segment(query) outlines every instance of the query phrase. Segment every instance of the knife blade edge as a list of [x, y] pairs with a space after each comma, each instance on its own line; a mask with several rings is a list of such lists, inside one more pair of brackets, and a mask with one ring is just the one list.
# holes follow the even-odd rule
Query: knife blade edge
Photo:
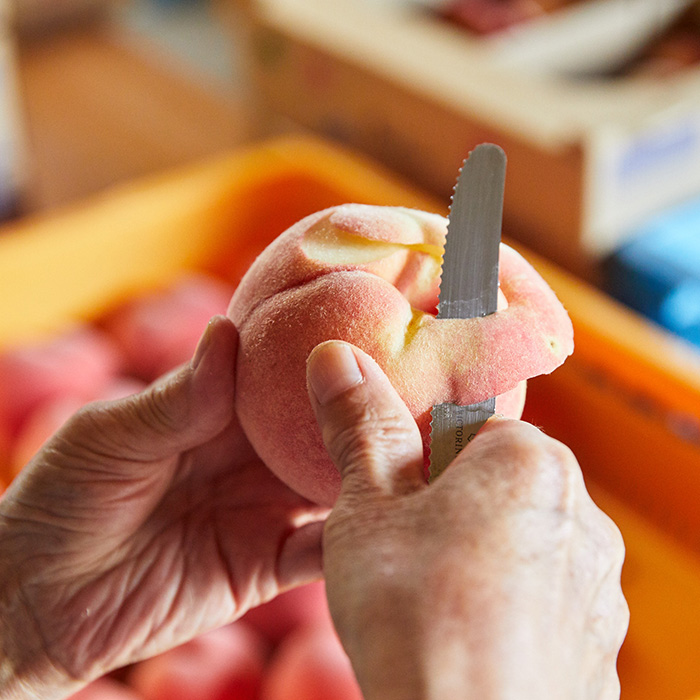
[[[498, 250], [500, 245], [506, 158], [502, 149], [494, 144], [481, 144], [472, 151], [462, 165], [452, 195], [446, 240], [443, 255], [437, 318], [470, 318], [488, 315], [496, 311], [498, 291]], [[495, 396], [465, 407], [449, 403], [435, 405], [431, 411], [430, 480], [437, 478], [460, 451], [465, 447], [495, 410]]]

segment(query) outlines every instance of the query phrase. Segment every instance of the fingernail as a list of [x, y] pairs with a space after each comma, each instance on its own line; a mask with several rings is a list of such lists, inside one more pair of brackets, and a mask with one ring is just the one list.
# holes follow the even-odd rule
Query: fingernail
[[307, 374], [310, 388], [319, 404], [325, 405], [349, 389], [361, 383], [364, 379], [357, 362], [354, 352], [348, 344], [336, 341], [323, 344], [314, 349], [309, 357], [307, 365]]
[[214, 324], [214, 319], [209, 321], [209, 322], [205, 330], [198, 343], [191, 361], [191, 366], [194, 371], [201, 363], [208, 350], [211, 345], [212, 337], [213, 333], [212, 329]]

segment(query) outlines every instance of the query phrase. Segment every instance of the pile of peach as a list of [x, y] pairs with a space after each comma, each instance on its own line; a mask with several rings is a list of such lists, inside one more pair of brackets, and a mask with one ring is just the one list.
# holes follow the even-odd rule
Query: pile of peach
[[115, 677], [101, 678], [74, 696], [71, 700], [362, 700], [362, 696], [345, 653], [334, 631], [327, 608], [323, 582], [318, 582], [292, 590], [249, 612], [239, 621], [201, 636], [190, 642], [124, 670]]
[[136, 392], [155, 379], [190, 358], [203, 331], [212, 315], [226, 312], [233, 290], [230, 285], [208, 276], [192, 275], [183, 278], [168, 288], [142, 296], [120, 306], [93, 324], [76, 325], [48, 340], [11, 348], [0, 354], [0, 492], [29, 460], [45, 440], [79, 407], [91, 400], [116, 398]]

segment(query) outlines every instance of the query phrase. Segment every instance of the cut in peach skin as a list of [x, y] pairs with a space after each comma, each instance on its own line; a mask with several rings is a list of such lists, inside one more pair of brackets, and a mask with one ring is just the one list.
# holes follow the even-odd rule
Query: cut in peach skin
[[300, 221], [277, 238], [256, 260], [235, 292], [228, 312], [241, 334], [237, 362], [236, 412], [249, 439], [271, 470], [297, 492], [314, 501], [332, 505], [339, 493], [340, 479], [326, 452], [308, 398], [305, 373], [306, 359], [315, 345], [330, 339], [345, 340], [363, 349], [378, 362], [417, 420], [428, 456], [430, 411], [433, 405], [445, 402], [469, 404], [497, 395], [497, 412], [512, 418], [522, 415], [526, 379], [555, 370], [573, 350], [573, 330], [568, 315], [548, 285], [520, 255], [506, 245], [500, 246], [500, 309], [488, 317], [468, 319], [437, 319], [435, 313], [447, 221], [441, 216], [404, 208], [348, 204], [321, 211]]

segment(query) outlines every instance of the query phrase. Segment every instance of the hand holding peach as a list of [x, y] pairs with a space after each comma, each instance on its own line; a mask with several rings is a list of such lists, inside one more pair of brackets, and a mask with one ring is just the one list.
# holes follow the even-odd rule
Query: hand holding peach
[[423, 438], [424, 456], [428, 451], [431, 406], [445, 402], [469, 404], [497, 395], [497, 412], [510, 417], [521, 416], [525, 389], [524, 380], [554, 370], [573, 349], [573, 331], [568, 315], [546, 283], [518, 253], [502, 245], [500, 267], [501, 309], [488, 318], [445, 320], [434, 317], [447, 221], [440, 216], [403, 208], [345, 205], [318, 212], [295, 224], [270, 245], [250, 268], [233, 297], [228, 312], [240, 332], [236, 398], [237, 413], [248, 438], [271, 470], [297, 492], [318, 503], [333, 504], [340, 488], [340, 479], [327, 454], [306, 395], [305, 361], [313, 348], [324, 340], [341, 339], [360, 347], [378, 362], [418, 423]]
[[138, 394], [111, 402], [91, 403], [72, 416], [18, 475], [0, 501], [0, 698], [59, 698], [107, 672], [172, 648], [203, 632], [224, 625], [280, 592], [321, 577], [321, 520], [328, 511], [308, 502], [279, 481], [256, 456], [236, 421], [233, 408], [236, 331], [229, 319], [218, 317], [211, 322], [192, 361]]

